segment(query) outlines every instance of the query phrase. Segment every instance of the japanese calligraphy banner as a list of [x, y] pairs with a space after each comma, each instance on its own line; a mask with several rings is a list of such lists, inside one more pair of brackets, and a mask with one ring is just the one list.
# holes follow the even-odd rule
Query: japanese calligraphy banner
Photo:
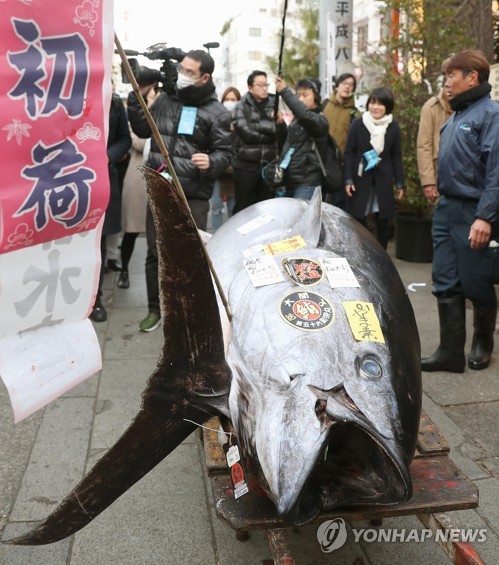
[[26, 2], [7, 0], [2, 3], [0, 69], [0, 145], [2, 152], [3, 180], [0, 189], [0, 375], [9, 393], [16, 422], [28, 416], [99, 370], [102, 364], [99, 344], [91, 322], [86, 319], [94, 303], [100, 269], [100, 243], [104, 212], [109, 198], [109, 177], [106, 151], [111, 91], [111, 69], [113, 38], [113, 0], [97, 0]]
[[[91, 322], [86, 319], [58, 326], [50, 326], [0, 339], [0, 373], [8, 391], [14, 413], [14, 421], [18, 422], [30, 415], [98, 371], [102, 366], [99, 344]], [[24, 364], [19, 360], [30, 361]]]
[[26, 2], [10, 0], [2, 3], [0, 26], [2, 49], [0, 56], [0, 137], [2, 156], [2, 183], [0, 189], [0, 252], [7, 252], [95, 228], [106, 208], [109, 195], [109, 181], [106, 147], [111, 84], [110, 77], [112, 39], [106, 38], [110, 31], [105, 10], [108, 1], [93, 0]]
[[37, 329], [43, 326], [58, 325], [86, 318], [94, 301], [98, 281], [100, 260], [100, 230], [95, 230], [26, 248], [13, 253], [0, 255], [0, 311], [1, 315], [0, 338], [10, 335]]

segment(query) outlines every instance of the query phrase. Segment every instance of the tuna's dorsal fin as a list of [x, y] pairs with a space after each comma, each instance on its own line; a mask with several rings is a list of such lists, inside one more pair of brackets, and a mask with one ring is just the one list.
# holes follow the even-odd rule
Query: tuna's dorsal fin
[[296, 225], [294, 231], [297, 234], [301, 235], [306, 242], [308, 247], [317, 247], [319, 240], [321, 231], [322, 219], [322, 197], [321, 188], [317, 187], [304, 213], [299, 221]]

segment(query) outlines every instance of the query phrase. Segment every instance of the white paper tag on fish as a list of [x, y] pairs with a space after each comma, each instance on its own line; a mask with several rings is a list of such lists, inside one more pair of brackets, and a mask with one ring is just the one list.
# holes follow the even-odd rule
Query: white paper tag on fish
[[260, 257], [254, 257], [244, 260], [243, 263], [254, 286], [257, 287], [278, 283], [283, 281], [283, 275], [276, 262], [273, 256], [262, 256]]
[[269, 214], [263, 214], [237, 228], [237, 231], [243, 235], [247, 235], [249, 233], [270, 222], [275, 218]]
[[240, 497], [249, 492], [249, 491], [248, 487], [246, 483], [242, 483], [242, 484], [234, 489], [234, 495], [235, 499], [239, 498]]
[[328, 280], [332, 288], [351, 287], [361, 287], [353, 272], [346, 258], [323, 258], [319, 260], [323, 266], [328, 278]]
[[233, 446], [229, 448], [226, 454], [227, 462], [228, 466], [231, 467], [237, 462], [240, 460], [240, 456], [238, 447], [237, 445], [233, 445]]
[[247, 484], [246, 475], [241, 461], [240, 460], [240, 452], [234, 437], [232, 444], [228, 442], [224, 444], [223, 448], [227, 461], [230, 472], [230, 479], [233, 487], [233, 491], [235, 499], [240, 497], [249, 492], [249, 489]]
[[262, 244], [257, 244], [253, 246], [244, 250], [243, 251], [243, 256], [246, 258], [253, 256], [262, 251], [263, 251], [264, 248]]

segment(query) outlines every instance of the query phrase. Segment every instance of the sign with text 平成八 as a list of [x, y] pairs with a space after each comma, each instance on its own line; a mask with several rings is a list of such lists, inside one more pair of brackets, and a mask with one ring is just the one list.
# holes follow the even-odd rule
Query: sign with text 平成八
[[104, 82], [106, 75], [105, 68], [110, 66], [111, 53], [104, 37], [103, 15], [105, 2], [85, 0], [62, 2], [47, 0], [42, 3], [3, 2], [0, 29], [3, 49], [0, 58], [0, 141], [2, 153], [2, 184], [0, 188], [0, 254], [94, 229], [108, 204], [109, 190], [106, 144], [110, 88]]

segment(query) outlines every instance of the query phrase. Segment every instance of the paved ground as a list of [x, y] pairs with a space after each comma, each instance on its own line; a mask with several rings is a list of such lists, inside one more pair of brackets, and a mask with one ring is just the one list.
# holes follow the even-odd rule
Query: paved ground
[[[45, 517], [103, 452], [113, 444], [137, 412], [146, 379], [155, 365], [160, 347], [160, 331], [142, 335], [137, 329], [138, 321], [147, 313], [144, 274], [145, 239], [140, 237], [131, 267], [131, 289], [117, 289], [115, 273], [106, 275], [105, 296], [109, 317], [106, 323], [96, 324], [103, 351], [103, 370], [43, 410], [15, 426], [5, 390], [0, 383], [0, 532], [6, 540], [27, 530], [31, 523]], [[271, 557], [264, 535], [258, 531], [245, 543], [237, 542], [232, 531], [216, 518], [211, 491], [206, 479], [197, 434], [193, 434], [163, 462], [82, 531], [71, 538], [45, 547], [20, 547], [4, 545], [0, 546], [0, 565], [151, 565], [260, 564]], [[459, 374], [424, 374], [424, 408], [449, 440], [452, 457], [480, 489], [480, 507], [476, 510], [450, 513], [454, 522], [463, 527], [487, 529], [487, 541], [477, 546], [484, 561], [491, 565], [498, 562], [499, 550], [499, 402], [499, 351], [488, 370]], [[351, 534], [345, 546], [331, 555], [322, 554], [316, 539], [316, 528], [293, 529], [290, 538], [298, 563], [308, 565], [334, 562], [340, 564], [436, 564], [450, 562], [443, 551], [432, 541], [421, 543], [355, 543]], [[420, 329], [423, 354], [431, 354], [438, 340], [436, 306], [430, 287], [430, 265], [404, 262], [394, 259], [405, 284], [426, 283], [409, 293]], [[397, 528], [423, 528], [415, 517], [387, 519], [382, 526]]]

